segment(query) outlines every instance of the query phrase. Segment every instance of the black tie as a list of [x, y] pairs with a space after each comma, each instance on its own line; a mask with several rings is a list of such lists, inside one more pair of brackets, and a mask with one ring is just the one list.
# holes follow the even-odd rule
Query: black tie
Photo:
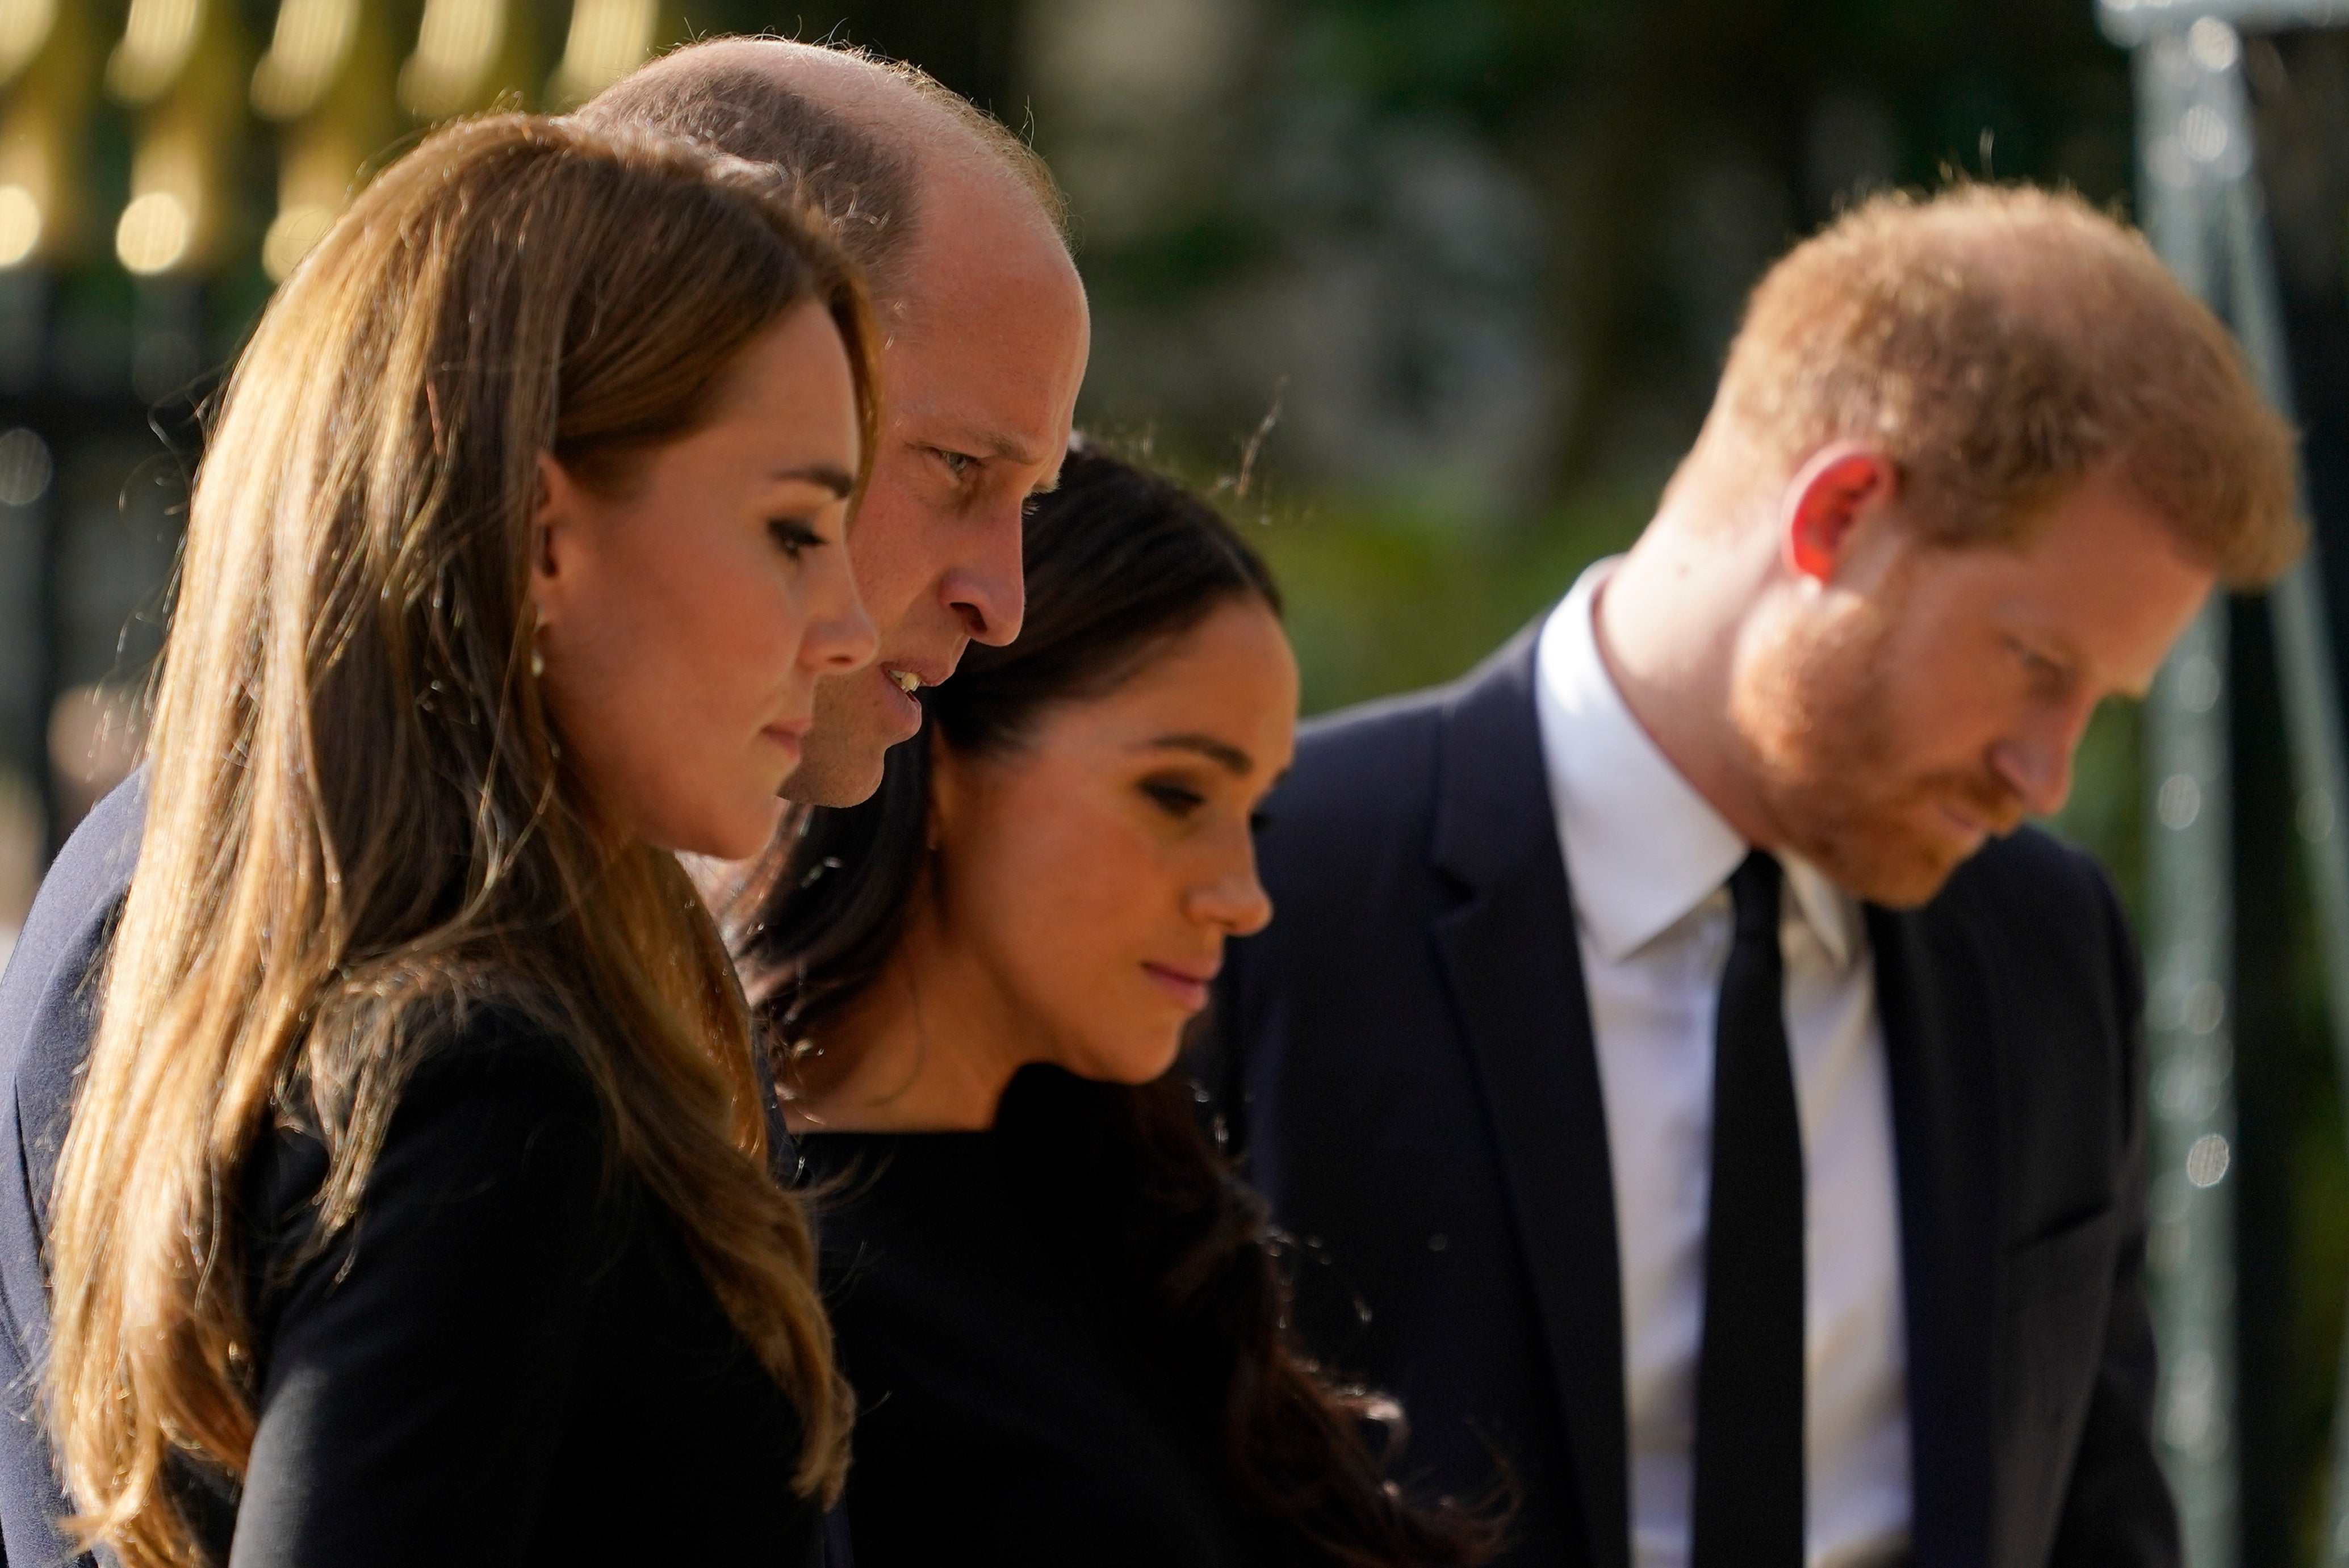
[[1735, 932], [1719, 995], [1702, 1341], [1698, 1363], [1691, 1568], [1799, 1568], [1805, 1560], [1805, 1191], [1801, 1133], [1783, 1008], [1783, 962], [1779, 940], [1782, 871], [1774, 857], [1752, 851], [1730, 879]]

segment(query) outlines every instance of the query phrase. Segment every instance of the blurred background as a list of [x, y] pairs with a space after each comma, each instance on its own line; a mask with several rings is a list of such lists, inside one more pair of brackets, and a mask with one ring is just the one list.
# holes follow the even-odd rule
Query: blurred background
[[[896, 0], [800, 7], [759, 0], [0, 0], [0, 953], [5, 950], [54, 844], [138, 756], [137, 690], [153, 656], [206, 395], [281, 278], [364, 178], [436, 119], [499, 104], [561, 108], [685, 37], [757, 30], [851, 41], [915, 61], [1033, 138], [1071, 192], [1097, 335], [1081, 421], [1215, 489], [1283, 573], [1311, 710], [1454, 676], [1557, 596], [1584, 563], [1630, 541], [1698, 423], [1744, 292], [1772, 257], [1861, 192], [1971, 175], [2058, 181], [2127, 211], [2137, 181], [2130, 65], [2082, 0]], [[2263, 602], [2234, 606], [2237, 993], [2233, 1026], [2237, 1553], [2251, 1564], [2318, 1562], [2349, 1256], [2349, 1170], [2302, 866], [2306, 812], [2295, 812]], [[2349, 32], [2247, 36], [2243, 56], [2316, 515], [2349, 521]], [[2061, 830], [2102, 855], [2145, 917], [2139, 715], [2119, 705], [2097, 717]]]

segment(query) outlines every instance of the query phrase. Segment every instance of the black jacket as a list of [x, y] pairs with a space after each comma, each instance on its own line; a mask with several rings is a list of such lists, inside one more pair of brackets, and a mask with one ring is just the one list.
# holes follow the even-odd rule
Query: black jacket
[[43, 1247], [51, 1183], [94, 1026], [99, 965], [134, 869], [145, 810], [144, 771], [101, 800], [74, 834], [49, 870], [0, 981], [0, 1563], [27, 1568], [92, 1561], [71, 1553], [55, 1521], [72, 1511], [59, 1486], [37, 1404], [37, 1372], [48, 1341], [49, 1303]]
[[[263, 1389], [264, 1444], [272, 1418], [301, 1462], [300, 1486], [266, 1487], [244, 1499], [248, 1554], [264, 1561], [414, 1560], [413, 1541], [339, 1504], [328, 1521], [353, 1532], [340, 1541], [319, 1537], [302, 1508], [334, 1496], [316, 1461], [336, 1458], [317, 1438], [326, 1429], [419, 1431], [436, 1419], [464, 1441], [436, 1435], [405, 1468], [377, 1450], [350, 1494], [393, 1511], [422, 1495], [436, 1501], [413, 1519], [443, 1524], [470, 1517], [469, 1543], [489, 1550], [543, 1496], [552, 1519], [593, 1522], [592, 1546], [542, 1531], [534, 1544], [562, 1561], [665, 1562], [685, 1538], [668, 1526], [674, 1498], [709, 1491], [690, 1511], [698, 1528], [743, 1531], [728, 1561], [800, 1560], [812, 1540], [812, 1516], [783, 1494], [797, 1422], [767, 1377], [719, 1364], [737, 1348], [697, 1274], [676, 1270], [678, 1243], [657, 1223], [630, 1232], [627, 1248], [579, 1284], [564, 1273], [585, 1231], [519, 1220], [542, 1196], [530, 1183], [556, 1167], [520, 1157], [519, 1145], [555, 1147], [532, 1116], [551, 1116], [562, 1100], [559, 1080], [532, 1070], [529, 1051], [507, 1051], [504, 1067], [481, 1074], [478, 1049], [412, 1085], [395, 1120], [409, 1151], [386, 1144], [365, 1225], [378, 1253], [393, 1253], [407, 1217], [428, 1213], [424, 1233], [464, 1274], [474, 1349], [494, 1348], [482, 1306], [499, 1264], [518, 1289], [558, 1282], [542, 1333], [520, 1343], [567, 1346], [572, 1359], [551, 1372], [588, 1390], [567, 1404], [549, 1390], [548, 1369], [501, 1353], [489, 1373], [439, 1390], [408, 1374], [416, 1364], [451, 1366], [454, 1350], [432, 1341], [450, 1315], [432, 1313], [430, 1271], [329, 1268], [316, 1296], [256, 1304], [264, 1338], [280, 1349], [295, 1398]], [[97, 977], [136, 861], [146, 807], [143, 770], [98, 803], [51, 867], [0, 982], [0, 1568], [96, 1567], [70, 1551], [55, 1522], [69, 1511], [37, 1408], [37, 1371], [50, 1332], [44, 1248], [51, 1182], [94, 1027]], [[596, 1460], [649, 1454], [630, 1494], [585, 1463], [566, 1463], [561, 1479], [597, 1502], [565, 1509], [558, 1488], [517, 1478], [565, 1442]], [[262, 1147], [248, 1181], [295, 1191], [315, 1150]], [[399, 1192], [403, 1161], [421, 1174], [466, 1181], [463, 1206]], [[497, 1466], [499, 1519], [465, 1510], [457, 1479]], [[844, 1520], [824, 1520], [824, 1561], [837, 1568], [849, 1564]], [[797, 1162], [770, 1095], [771, 1144], [780, 1171]], [[208, 1529], [229, 1517], [193, 1494]], [[657, 1548], [630, 1532], [661, 1520]], [[497, 1319], [529, 1328], [533, 1305]], [[547, 1423], [575, 1417], [559, 1442]], [[464, 1263], [467, 1243], [486, 1262]]]
[[[1533, 701], [1535, 632], [1530, 630], [1456, 686], [1348, 712], [1307, 727], [1292, 774], [1270, 799], [1258, 854], [1278, 917], [1228, 955], [1203, 1063], [1237, 1151], [1306, 1254], [1297, 1318], [1309, 1343], [1338, 1367], [1400, 1395], [1412, 1425], [1404, 1468], [1438, 1489], [1474, 1496], [1506, 1464], [1522, 1495], [1515, 1563], [1625, 1568], [1629, 1556], [1620, 1302], [1608, 1137], [1566, 873], [1557, 839]], [[2146, 1189], [2140, 969], [2110, 885], [2089, 859], [2027, 830], [1987, 846], [1922, 910], [1867, 909], [1891, 1084], [1906, 1300], [1916, 1568], [2025, 1568], [2043, 1563], [2175, 1564], [2178, 1530], [2149, 1434], [2155, 1358], [2142, 1284]]]

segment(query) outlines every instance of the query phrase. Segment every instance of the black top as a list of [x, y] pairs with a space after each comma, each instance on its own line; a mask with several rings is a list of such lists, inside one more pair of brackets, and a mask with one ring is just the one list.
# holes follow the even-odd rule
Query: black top
[[1143, 1309], [1118, 1280], [1102, 1226], [1041, 1177], [1008, 1133], [829, 1134], [799, 1140], [808, 1180], [837, 1188], [820, 1206], [823, 1264], [842, 1363], [859, 1396], [860, 1417], [846, 1506], [859, 1568], [985, 1561], [1129, 1568], [1228, 1568], [1268, 1561], [1235, 1508], [1209, 1446], [1188, 1430], [1136, 1344]]
[[257, 1147], [245, 1184], [259, 1382], [259, 1425], [243, 1495], [208, 1531], [214, 1558], [246, 1565], [636, 1563], [812, 1564], [818, 1561], [820, 1512], [788, 1484], [802, 1443], [795, 1410], [727, 1320], [669, 1218], [624, 1165], [606, 1161], [599, 1109], [572, 1054], [507, 1015], [481, 1012], [422, 1064], [399, 1098], [357, 1221], [315, 1260], [300, 1258], [326, 1157], [315, 1137], [283, 1130]]
[[[0, 1563], [10, 1568], [97, 1568], [93, 1556], [73, 1552], [57, 1524], [73, 1507], [62, 1492], [36, 1403], [36, 1369], [47, 1349], [49, 1304], [43, 1249], [49, 1187], [90, 1043], [98, 968], [135, 865], [146, 803], [143, 768], [92, 810], [52, 864], [0, 980]], [[677, 1527], [656, 1511], [672, 1493], [681, 1510], [702, 1510], [720, 1499], [729, 1511], [763, 1510], [779, 1516], [764, 1553], [742, 1553], [741, 1561], [802, 1562], [803, 1521], [771, 1486], [789, 1462], [771, 1464], [715, 1429], [678, 1451], [672, 1436], [721, 1414], [714, 1387], [674, 1377], [681, 1354], [717, 1344], [718, 1324], [680, 1315], [701, 1326], [693, 1337], [639, 1342], [609, 1315], [577, 1336], [576, 1363], [565, 1367], [511, 1359], [474, 1387], [487, 1421], [506, 1392], [572, 1378], [587, 1398], [567, 1416], [558, 1399], [539, 1399], [530, 1432], [510, 1420], [496, 1436], [462, 1430], [470, 1413], [429, 1401], [438, 1376], [419, 1378], [425, 1394], [398, 1413], [417, 1425], [396, 1440], [450, 1444], [445, 1463], [463, 1467], [471, 1455], [494, 1452], [497, 1473], [514, 1483], [491, 1501], [500, 1510], [546, 1508], [550, 1522], [583, 1496], [605, 1513], [582, 1561], [667, 1561], [670, 1545], [635, 1538], [622, 1488], [595, 1491], [613, 1467], [650, 1460], [636, 1474], [634, 1527], [666, 1532]], [[505, 1296], [515, 1315], [504, 1322], [468, 1295], [460, 1325], [422, 1318], [394, 1281], [356, 1265], [345, 1289], [321, 1300], [316, 1274], [293, 1284], [297, 1302], [272, 1307], [286, 1337], [269, 1397], [283, 1403], [274, 1418], [277, 1432], [316, 1431], [329, 1406], [383, 1434], [392, 1429], [366, 1408], [367, 1398], [408, 1398], [396, 1386], [402, 1363], [497, 1362], [499, 1344], [532, 1345], [528, 1326], [533, 1304], [552, 1314], [620, 1309], [608, 1291], [595, 1302], [533, 1302], [517, 1291]], [[383, 1502], [387, 1515], [421, 1497], [400, 1528], [359, 1543], [306, 1535], [299, 1553], [335, 1562], [398, 1561], [429, 1526], [452, 1518], [440, 1504], [446, 1478], [425, 1470], [395, 1476], [393, 1437], [381, 1438], [367, 1483], [388, 1478], [403, 1489]], [[438, 1073], [429, 1071], [415, 1084], [383, 1169], [405, 1162], [449, 1191], [462, 1190], [452, 1172], [499, 1167], [488, 1150], [437, 1148], [464, 1140], [427, 1122], [459, 1107], [429, 1104]], [[467, 1230], [447, 1229], [436, 1212], [433, 1244], [489, 1249], [502, 1224], [527, 1232], [520, 1178], [497, 1192], [494, 1184], [448, 1212], [470, 1222]], [[255, 1489], [243, 1550], [253, 1559], [294, 1560], [295, 1507]], [[398, 1340], [351, 1342], [338, 1365], [322, 1352], [336, 1316], [365, 1317], [375, 1301], [395, 1304], [385, 1322], [409, 1330]], [[420, 1560], [440, 1563], [495, 1558], [519, 1524], [476, 1520], [492, 1530], [476, 1541], [435, 1537]], [[678, 1306], [698, 1314], [707, 1305], [670, 1265], [675, 1245], [661, 1222], [626, 1261], [660, 1263], [678, 1287]], [[513, 1284], [512, 1259], [492, 1258], [495, 1270], [460, 1257], [446, 1260], [440, 1289], [481, 1290], [494, 1277]], [[293, 1145], [259, 1161], [289, 1192], [315, 1181], [318, 1150]], [[312, 1454], [305, 1475], [282, 1470], [268, 1484], [320, 1489], [307, 1506], [321, 1513], [349, 1500], [322, 1489], [351, 1480], [317, 1472], [333, 1456]], [[397, 1236], [411, 1197], [379, 1182], [376, 1197], [391, 1212], [368, 1217], [365, 1264], [375, 1264], [387, 1225]], [[466, 1107], [470, 1118], [528, 1117], [530, 1095], [510, 1079], [506, 1105]], [[558, 1460], [530, 1460], [536, 1480], [523, 1481], [520, 1451], [496, 1449], [509, 1440], [562, 1447]], [[794, 1164], [778, 1116], [770, 1115], [771, 1145], [783, 1172]], [[326, 1383], [325, 1375], [357, 1374], [370, 1357], [376, 1368], [372, 1388]], [[575, 1238], [530, 1238], [542, 1257], [576, 1244]], [[564, 1089], [541, 1111], [561, 1104], [569, 1115], [593, 1109]], [[285, 1387], [297, 1361], [319, 1382], [305, 1390]], [[555, 1559], [571, 1550], [551, 1536], [536, 1549]], [[419, 1269], [405, 1283], [428, 1297], [429, 1275]], [[263, 1511], [277, 1542], [264, 1550]], [[773, 1434], [778, 1447], [796, 1449], [789, 1431]], [[835, 1539], [830, 1563], [847, 1563]], [[600, 1400], [607, 1416], [583, 1414]], [[549, 1176], [534, 1163], [520, 1175]]]

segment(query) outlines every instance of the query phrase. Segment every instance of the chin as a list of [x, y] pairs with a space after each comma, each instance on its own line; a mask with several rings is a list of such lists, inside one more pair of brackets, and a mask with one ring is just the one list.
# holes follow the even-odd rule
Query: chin
[[[783, 799], [804, 805], [840, 808], [860, 805], [875, 794], [882, 781], [888, 743], [871, 732], [879, 727], [862, 722], [866, 717], [835, 713], [819, 720], [818, 727], [808, 736], [802, 760], [783, 782], [779, 792]], [[826, 718], [838, 721], [826, 729]]]
[[1974, 848], [1946, 841], [1931, 841], [1923, 834], [1881, 835], [1866, 843], [1843, 842], [1807, 854], [1834, 882], [1861, 901], [1897, 910], [1915, 909], [1930, 902]]
[[1094, 1054], [1088, 1063], [1070, 1069], [1092, 1080], [1139, 1088], [1162, 1078], [1174, 1065], [1180, 1053], [1180, 1031], [1170, 1031], [1163, 1037], [1130, 1040]]
[[746, 802], [740, 811], [728, 814], [724, 820], [705, 822], [696, 833], [678, 835], [683, 841], [664, 845], [673, 851], [728, 861], [742, 861], [764, 853], [782, 817], [782, 802], [771, 793]]
[[781, 798], [796, 804], [837, 809], [861, 805], [879, 789], [883, 769], [877, 761], [866, 767], [841, 766], [828, 758], [811, 758], [786, 780], [780, 790]]

